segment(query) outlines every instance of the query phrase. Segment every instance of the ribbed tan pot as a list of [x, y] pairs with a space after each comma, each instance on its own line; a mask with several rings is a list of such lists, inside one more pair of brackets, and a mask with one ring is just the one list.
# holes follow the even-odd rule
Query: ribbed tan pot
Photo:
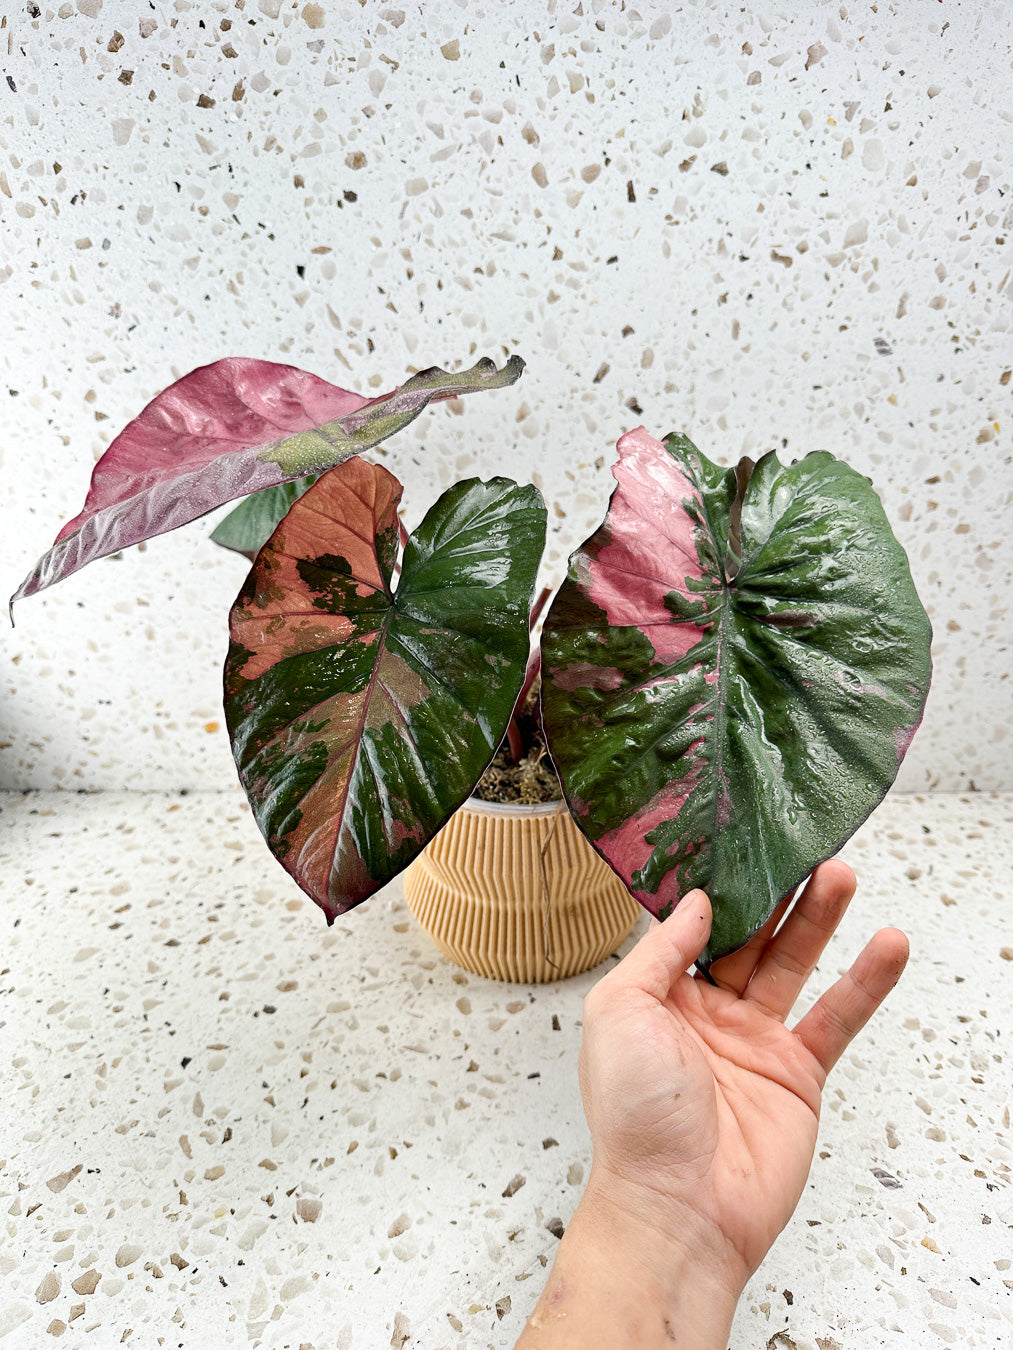
[[523, 982], [549, 981], [573, 975], [593, 967], [615, 951], [631, 929], [640, 909], [618, 878], [595, 853], [560, 803], [531, 806], [488, 803], [472, 798], [461, 808], [404, 873], [405, 896], [411, 911], [439, 948], [457, 964], [489, 978]]

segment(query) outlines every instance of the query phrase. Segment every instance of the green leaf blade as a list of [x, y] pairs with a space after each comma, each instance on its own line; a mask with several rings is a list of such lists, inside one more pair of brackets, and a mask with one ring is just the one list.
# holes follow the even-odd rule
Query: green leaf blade
[[224, 518], [210, 535], [211, 541], [222, 547], [240, 553], [252, 562], [260, 548], [275, 530], [293, 503], [313, 485], [319, 475], [311, 476], [263, 489], [246, 497]]

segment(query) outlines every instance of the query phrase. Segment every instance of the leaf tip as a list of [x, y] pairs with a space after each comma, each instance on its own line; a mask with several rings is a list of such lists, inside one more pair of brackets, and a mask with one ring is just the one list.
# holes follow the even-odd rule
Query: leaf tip
[[712, 987], [718, 987], [717, 982], [711, 972], [713, 961], [708, 952], [707, 947], [697, 958], [695, 964], [697, 970]]
[[35, 573], [30, 573], [10, 597], [8, 603], [8, 614], [11, 628], [15, 628], [14, 615], [14, 604], [28, 595], [36, 593], [38, 588], [30, 589], [31, 584], [35, 577]]

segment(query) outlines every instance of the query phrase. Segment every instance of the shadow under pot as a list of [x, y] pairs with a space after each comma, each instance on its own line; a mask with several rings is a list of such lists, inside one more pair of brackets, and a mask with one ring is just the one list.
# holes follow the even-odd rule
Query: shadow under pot
[[404, 873], [405, 896], [412, 913], [443, 953], [469, 971], [490, 978], [520, 982], [543, 982], [568, 977], [592, 968], [617, 950], [641, 911], [623, 883], [586, 841], [562, 803], [531, 804], [491, 803], [472, 797], [462, 806]]

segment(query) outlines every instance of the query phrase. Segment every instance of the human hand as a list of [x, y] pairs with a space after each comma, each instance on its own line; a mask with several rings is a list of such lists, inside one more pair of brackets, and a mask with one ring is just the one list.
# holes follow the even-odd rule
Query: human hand
[[613, 1277], [621, 1293], [624, 1269], [641, 1287], [629, 1311], [644, 1332], [611, 1342], [604, 1331], [600, 1344], [645, 1344], [666, 1345], [665, 1335], [690, 1329], [687, 1346], [723, 1346], [738, 1295], [793, 1212], [807, 1178], [817, 1135], [821, 1091], [830, 1069], [895, 984], [907, 960], [908, 939], [894, 928], [877, 932], [852, 967], [790, 1031], [783, 1022], [855, 893], [854, 874], [836, 859], [819, 866], [793, 906], [784, 903], [745, 948], [713, 964], [711, 982], [686, 972], [710, 934], [710, 905], [703, 892], [691, 892], [663, 924], [655, 923], [634, 950], [595, 986], [585, 1001], [579, 1077], [594, 1148], [588, 1187], [557, 1256], [557, 1267], [520, 1346], [595, 1345], [580, 1335], [566, 1291], [580, 1288], [582, 1270], [597, 1270], [595, 1284]]

